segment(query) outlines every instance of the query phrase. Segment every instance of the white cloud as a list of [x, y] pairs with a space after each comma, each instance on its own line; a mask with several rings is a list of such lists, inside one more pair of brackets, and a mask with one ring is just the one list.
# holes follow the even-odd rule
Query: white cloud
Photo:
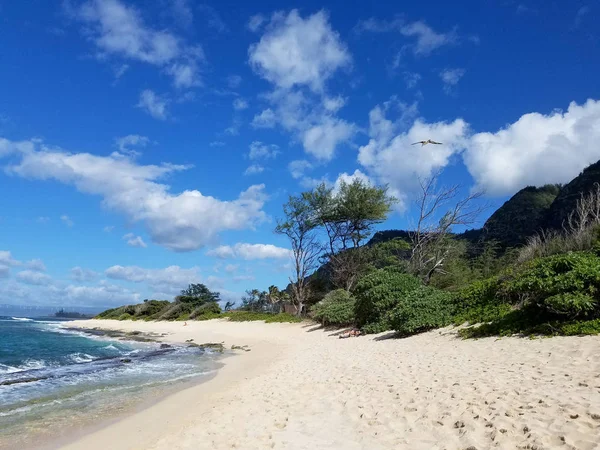
[[350, 174], [345, 172], [340, 174], [334, 184], [334, 193], [338, 193], [342, 182], [348, 184], [352, 184], [356, 180], [360, 180], [366, 184], [373, 185], [373, 184], [369, 177], [358, 169], [356, 169], [354, 173]]
[[47, 285], [52, 282], [52, 278], [48, 275], [44, 273], [38, 271], [30, 270], [25, 270], [17, 273], [16, 278], [21, 282], [26, 284], [35, 285]]
[[250, 150], [248, 156], [251, 160], [264, 159], [269, 159], [274, 158], [280, 153], [278, 145], [272, 144], [265, 144], [259, 141], [253, 141], [250, 145]]
[[233, 108], [236, 110], [243, 110], [248, 108], [248, 106], [249, 106], [247, 101], [241, 98], [236, 98], [233, 102]]
[[21, 262], [13, 258], [10, 251], [0, 251], [0, 278], [5, 278], [9, 276], [11, 267], [17, 266], [21, 265]]
[[252, 165], [251, 165], [245, 170], [244, 175], [253, 175], [261, 173], [265, 170], [264, 167], [258, 164], [254, 164]]
[[186, 269], [176, 265], [171, 266], [159, 269], [150, 269], [137, 266], [125, 266], [115, 265], [105, 270], [105, 274], [109, 279], [122, 280], [137, 283], [145, 283], [156, 292], [160, 292], [165, 296], [171, 296], [178, 295], [182, 289], [193, 283], [203, 283], [212, 288], [217, 287], [220, 283], [220, 279], [213, 277], [202, 278], [199, 267], [193, 267]]
[[142, 222], [153, 242], [175, 251], [188, 251], [197, 249], [213, 241], [220, 231], [248, 229], [265, 220], [266, 216], [262, 209], [267, 197], [264, 192], [264, 185], [254, 185], [241, 193], [237, 199], [224, 201], [203, 194], [197, 190], [188, 190], [178, 193], [171, 193], [168, 185], [160, 183], [160, 179], [190, 167], [170, 164], [154, 165], [140, 165], [129, 159], [91, 155], [87, 153], [70, 153], [54, 147], [50, 148], [37, 141], [14, 142], [0, 138], [0, 148], [13, 153], [19, 160], [5, 169], [8, 173], [33, 179], [54, 180], [74, 186], [81, 192], [102, 197], [102, 206], [122, 213], [132, 222]]
[[224, 270], [228, 273], [232, 273], [237, 271], [239, 269], [239, 265], [233, 264], [229, 264], [227, 265], [226, 265]]
[[146, 147], [150, 143], [150, 139], [148, 137], [135, 134], [125, 136], [121, 137], [115, 139], [115, 143], [121, 153], [127, 155], [134, 156], [138, 156], [139, 152], [135, 151], [130, 147]]
[[298, 179], [303, 177], [306, 171], [312, 169], [313, 167], [311, 163], [305, 160], [293, 160], [288, 165], [288, 169], [294, 179]]
[[326, 97], [323, 101], [323, 105], [326, 110], [333, 113], [337, 112], [340, 109], [345, 105], [346, 101], [347, 100], [340, 96], [336, 96], [338, 97]]
[[60, 216], [61, 221], [66, 225], [66, 226], [71, 227], [75, 224], [74, 223], [71, 218], [67, 215], [64, 215]]
[[[173, 76], [175, 87], [189, 87], [198, 84], [197, 63], [202, 60], [204, 56], [201, 47], [186, 45], [182, 38], [166, 30], [155, 30], [145, 24], [140, 13], [136, 8], [127, 6], [118, 0], [88, 0], [77, 8], [67, 7], [73, 18], [85, 24], [83, 32], [88, 39], [94, 43], [98, 50], [98, 59], [105, 59], [109, 56], [113, 56], [138, 61], [165, 68], [168, 73]], [[174, 5], [179, 12], [180, 16], [188, 14], [185, 10], [185, 2], [180, 0]]]
[[238, 243], [233, 246], [220, 246], [207, 252], [207, 256], [214, 256], [220, 258], [238, 258], [246, 260], [267, 259], [284, 259], [289, 258], [291, 254], [290, 250], [279, 247], [269, 244], [258, 244]]
[[168, 114], [167, 107], [169, 101], [153, 92], [152, 90], [146, 89], [140, 93], [139, 103], [136, 106], [144, 110], [153, 117], [160, 120], [165, 120]]
[[35, 271], [45, 272], [46, 271], [46, 267], [42, 260], [40, 259], [33, 259], [29, 261], [24, 265], [29, 269]]
[[254, 116], [252, 123], [253, 128], [272, 128], [276, 125], [277, 121], [274, 111], [270, 108], [264, 110], [259, 114]]
[[437, 32], [423, 21], [408, 22], [401, 18], [397, 18], [390, 20], [380, 20], [373, 18], [360, 22], [355, 28], [355, 32], [371, 32], [375, 33], [398, 32], [405, 37], [410, 38], [415, 38], [416, 42], [404, 46], [403, 49], [412, 51], [417, 56], [427, 56], [435, 50], [444, 46], [455, 45], [458, 41], [458, 36], [455, 30], [447, 32]]
[[210, 145], [208, 146], [213, 147], [222, 147], [226, 145], [225, 142], [219, 141], [214, 141], [208, 144]]
[[453, 87], [457, 85], [461, 78], [465, 75], [466, 71], [460, 68], [453, 69], [445, 69], [440, 72], [440, 77], [444, 84], [444, 91], [447, 93], [451, 93]]
[[255, 32], [259, 31], [262, 26], [266, 20], [266, 18], [261, 14], [257, 14], [252, 16], [251, 16], [247, 24], [247, 27], [250, 31]]
[[242, 77], [238, 75], [229, 75], [226, 80], [228, 85], [230, 89], [235, 89], [239, 87], [242, 81]]
[[312, 126], [305, 131], [302, 138], [304, 147], [307, 153], [312, 155], [319, 160], [324, 161], [330, 161], [334, 156], [335, 151], [338, 145], [347, 141], [356, 133], [356, 127], [340, 119], [326, 118], [320, 124]]
[[254, 281], [255, 279], [255, 277], [251, 275], [238, 275], [233, 277], [232, 276], [232, 280], [235, 282], [248, 281]]
[[517, 121], [494, 133], [478, 133], [472, 136], [463, 158], [478, 187], [485, 190], [489, 195], [509, 195], [528, 185], [538, 186], [549, 183], [566, 183], [579, 174], [582, 169], [600, 159], [600, 101], [590, 100], [580, 105], [572, 101], [566, 112], [556, 111], [549, 114], [531, 113], [521, 116]]
[[281, 88], [288, 89], [298, 85], [310, 87], [314, 91], [321, 91], [326, 80], [332, 76], [338, 69], [350, 66], [352, 61], [350, 54], [337, 33], [331, 28], [326, 12], [320, 11], [303, 19], [295, 9], [288, 14], [278, 13], [273, 14], [265, 32], [258, 43], [251, 45], [249, 52], [250, 63], [256, 72], [272, 83]]
[[115, 227], [113, 226], [105, 226], [103, 229], [104, 232], [109, 233], [113, 231]]
[[[368, 144], [360, 147], [358, 160], [367, 171], [370, 176], [375, 178], [379, 183], [389, 184], [391, 193], [400, 199], [398, 207], [402, 209], [406, 208], [406, 195], [414, 191], [417, 186], [418, 177], [427, 177], [435, 170], [447, 165], [451, 156], [465, 148], [468, 127], [465, 121], [458, 119], [448, 122], [427, 123], [418, 118], [409, 128], [406, 123], [406, 110], [402, 111], [402, 115], [395, 121], [388, 119], [385, 114], [393, 109], [397, 109], [398, 102], [393, 99], [382, 106], [375, 107], [370, 113], [370, 127], [369, 134], [371, 138]], [[414, 142], [431, 138], [445, 145], [410, 145]]]
[[89, 269], [85, 269], [78, 266], [71, 269], [71, 278], [76, 281], [80, 282], [84, 282], [93, 281], [98, 277], [98, 273], [94, 271]]
[[40, 223], [44, 224], [49, 222], [50, 220], [50, 218], [46, 216], [41, 216], [36, 219], [36, 220], [39, 224]]
[[0, 279], [4, 278], [8, 278], [10, 275], [10, 268], [6, 266], [0, 265]]
[[132, 247], [141, 248], [145, 248], [148, 246], [147, 245], [143, 240], [141, 236], [136, 236], [132, 233], [128, 233], [123, 236], [124, 241], [125, 240], [126, 240], [128, 245]]

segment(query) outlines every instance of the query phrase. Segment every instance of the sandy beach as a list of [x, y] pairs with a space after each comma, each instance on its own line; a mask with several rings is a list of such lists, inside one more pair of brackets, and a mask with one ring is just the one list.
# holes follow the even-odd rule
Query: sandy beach
[[335, 331], [325, 331], [312, 324], [267, 324], [260, 322], [232, 323], [220, 320], [201, 322], [159, 322], [97, 321], [70, 322], [74, 326], [161, 333], [168, 333], [164, 340], [174, 342], [224, 342], [226, 346], [248, 344], [251, 350], [225, 359], [225, 365], [213, 379], [170, 396], [145, 409], [60, 447], [66, 449], [106, 450], [137, 449], [413, 449], [600, 449], [600, 337], [560, 337], [548, 339], [496, 338], [461, 341], [451, 327], [404, 339], [387, 339], [387, 334], [339, 340]]

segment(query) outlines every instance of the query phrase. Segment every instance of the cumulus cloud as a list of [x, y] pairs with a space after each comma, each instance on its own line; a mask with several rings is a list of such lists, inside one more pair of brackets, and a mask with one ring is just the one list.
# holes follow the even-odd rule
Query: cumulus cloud
[[150, 139], [148, 137], [135, 134], [131, 134], [126, 136], [115, 138], [115, 144], [121, 153], [132, 156], [138, 156], [140, 153], [133, 149], [133, 147], [146, 147], [150, 143]]
[[273, 14], [259, 42], [251, 45], [249, 49], [249, 62], [254, 71], [273, 85], [273, 91], [263, 96], [271, 104], [253, 118], [252, 125], [256, 128], [272, 128], [278, 125], [293, 133], [298, 141], [302, 142], [306, 152], [322, 161], [328, 161], [332, 159], [338, 146], [349, 141], [356, 132], [356, 126], [335, 116], [336, 112], [345, 105], [345, 99], [340, 96], [331, 96], [326, 91], [326, 83], [336, 72], [352, 67], [352, 57], [339, 35], [330, 25], [327, 14], [323, 11], [302, 18], [296, 9], [287, 14], [280, 12]]
[[197, 190], [188, 190], [178, 193], [172, 193], [169, 186], [158, 181], [169, 175], [190, 168], [186, 166], [169, 164], [155, 165], [140, 165], [127, 158], [116, 158], [112, 156], [98, 156], [86, 153], [70, 153], [54, 147], [50, 148], [37, 141], [14, 142], [0, 138], [0, 148], [13, 153], [18, 160], [6, 168], [7, 173], [32, 179], [55, 180], [75, 187], [81, 192], [102, 197], [102, 206], [123, 213], [131, 222], [142, 222], [153, 242], [175, 251], [188, 251], [197, 249], [213, 241], [220, 231], [248, 229], [265, 220], [267, 216], [262, 209], [267, 197], [264, 192], [264, 185], [254, 185], [241, 193], [237, 199], [224, 201], [203, 194]]
[[245, 170], [244, 175], [253, 175], [261, 173], [265, 170], [264, 167], [258, 164], [252, 164]]
[[464, 69], [458, 68], [452, 69], [445, 69], [440, 72], [440, 77], [444, 85], [444, 91], [447, 93], [451, 93], [453, 88], [455, 87], [466, 72]]
[[[11, 266], [12, 267], [21, 265], [21, 262], [13, 258], [10, 251], [0, 251], [0, 278], [8, 278], [10, 275]], [[0, 144], [1, 146], [1, 141]]]
[[250, 63], [254, 69], [266, 79], [281, 88], [289, 88], [299, 85], [309, 86], [312, 90], [319, 91], [323, 89], [324, 82], [340, 68], [349, 66], [352, 60], [350, 54], [337, 33], [330, 26], [327, 15], [324, 11], [320, 11], [304, 19], [299, 14], [297, 10], [292, 10], [289, 14], [277, 13], [273, 14], [265, 32], [258, 43], [251, 45], [249, 51]]
[[484, 132], [475, 134], [471, 137], [467, 150], [463, 156], [464, 162], [479, 188], [483, 189], [490, 195], [509, 195], [528, 185], [541, 185], [549, 183], [564, 183], [569, 181], [588, 165], [600, 159], [600, 101], [590, 99], [583, 104], [571, 103], [566, 112], [556, 111], [549, 114], [531, 113], [523, 115], [515, 122], [496, 132]]
[[296, 179], [302, 178], [307, 170], [309, 170], [313, 168], [312, 164], [308, 161], [304, 160], [293, 160], [288, 165], [288, 169], [293, 178]]
[[82, 282], [86, 282], [93, 281], [98, 278], [98, 273], [94, 271], [89, 269], [85, 269], [78, 266], [71, 268], [71, 278], [75, 281]]
[[306, 151], [317, 159], [323, 161], [329, 161], [333, 158], [335, 150], [340, 143], [348, 141], [356, 132], [356, 127], [341, 119], [329, 118], [325, 118], [322, 122], [307, 129], [304, 133], [302, 138], [304, 147]]
[[161, 120], [165, 120], [168, 115], [167, 105], [168, 107], [169, 100], [156, 94], [156, 93], [149, 89], [146, 89], [140, 93], [139, 103], [135, 106], [142, 109], [155, 118]]
[[127, 243], [127, 244], [132, 247], [141, 248], [145, 248], [148, 246], [147, 245], [143, 240], [141, 236], [136, 236], [132, 233], [128, 233], [123, 236], [124, 241], [125, 239]]
[[44, 273], [38, 271], [32, 270], [25, 270], [17, 273], [16, 278], [21, 282], [26, 284], [35, 285], [47, 285], [52, 282], [52, 278], [48, 275]]
[[[381, 183], [389, 184], [391, 192], [400, 200], [399, 209], [406, 209], [406, 194], [412, 192], [417, 186], [418, 177], [427, 177], [435, 170], [447, 165], [451, 156], [465, 148], [468, 127], [466, 122], [460, 118], [450, 122], [444, 122], [428, 123], [418, 118], [408, 129], [406, 125], [405, 109], [397, 120], [389, 120], [386, 115], [391, 110], [397, 109], [398, 102], [394, 99], [386, 104], [375, 107], [370, 113], [369, 143], [360, 147], [358, 160], [371, 176]], [[430, 138], [442, 142], [444, 146], [412, 146], [413, 142]]]
[[217, 277], [209, 277], [203, 279], [198, 267], [185, 268], [175, 265], [159, 269], [150, 269], [137, 266], [127, 266], [115, 265], [105, 270], [105, 276], [111, 279], [127, 281], [135, 283], [144, 283], [157, 293], [161, 293], [165, 296], [173, 296], [179, 294], [182, 289], [193, 283], [198, 283], [202, 282], [208, 286], [213, 288], [219, 286], [221, 282]]
[[271, 244], [258, 244], [238, 243], [233, 246], [220, 246], [210, 250], [207, 253], [208, 256], [214, 256], [220, 258], [238, 258], [246, 260], [267, 259], [285, 259], [291, 257], [291, 251]]
[[265, 144], [259, 141], [254, 141], [249, 145], [250, 150], [248, 156], [251, 160], [266, 159], [272, 159], [276, 157], [279, 153], [279, 146], [272, 144]]
[[37, 271], [44, 272], [46, 271], [46, 267], [42, 260], [40, 259], [33, 259], [29, 261], [24, 265], [28, 268], [33, 271]]
[[202, 4], [197, 6], [198, 10], [203, 17], [209, 27], [220, 33], [223, 33], [229, 31], [227, 26], [219, 14], [216, 9], [206, 4]]
[[[156, 30], [144, 23], [140, 11], [117, 0], [89, 0], [77, 7], [68, 6], [67, 10], [74, 19], [84, 24], [83, 33], [97, 48], [97, 55], [99, 59], [105, 59], [110, 56], [146, 63], [162, 68], [173, 77], [175, 87], [190, 87], [199, 84], [198, 63], [204, 57], [201, 46], [186, 44], [182, 38], [167, 30]], [[183, 12], [182, 16], [189, 14], [184, 1], [178, 0], [175, 5], [179, 12]]]

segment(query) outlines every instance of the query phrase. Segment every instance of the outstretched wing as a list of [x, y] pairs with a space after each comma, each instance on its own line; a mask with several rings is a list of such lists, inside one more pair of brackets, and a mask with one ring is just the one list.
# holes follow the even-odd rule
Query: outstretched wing
[[433, 141], [430, 140], [430, 143], [435, 144], [441, 145], [443, 143], [439, 142]]
[[416, 142], [410, 145], [423, 144], [423, 141], [418, 141], [420, 142]]

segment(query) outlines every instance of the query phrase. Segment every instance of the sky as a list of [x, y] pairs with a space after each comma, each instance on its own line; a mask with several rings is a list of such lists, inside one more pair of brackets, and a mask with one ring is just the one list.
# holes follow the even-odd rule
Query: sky
[[[600, 34], [597, 28], [600, 1], [468, 0], [458, 4], [441, 0], [414, 2], [225, 1], [208, 3], [190, 0], [68, 0], [61, 2], [0, 0], [0, 303], [69, 306], [114, 306], [150, 298], [170, 299], [189, 283], [200, 282], [221, 293], [223, 299], [239, 299], [246, 289], [287, 285], [291, 267], [288, 242], [273, 232], [286, 198], [324, 182], [333, 187], [358, 177], [368, 183], [386, 186], [399, 201], [381, 229], [409, 228], [419, 179], [443, 169], [441, 183], [463, 185], [462, 191], [482, 190], [492, 211], [524, 186], [567, 182], [600, 157]], [[444, 145], [412, 146], [413, 141], [438, 140]]]

